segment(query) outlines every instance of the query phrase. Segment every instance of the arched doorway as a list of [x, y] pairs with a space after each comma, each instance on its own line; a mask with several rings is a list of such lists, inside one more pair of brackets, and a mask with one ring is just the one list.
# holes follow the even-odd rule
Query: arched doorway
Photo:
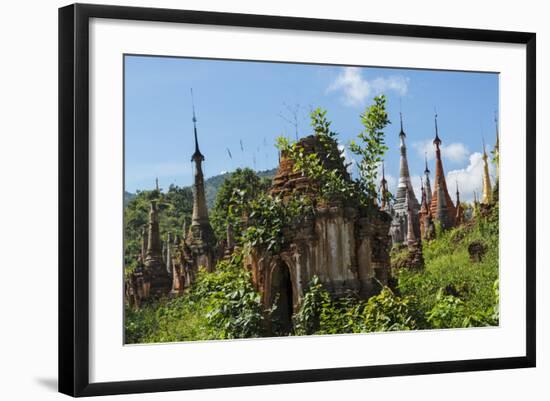
[[293, 301], [292, 283], [289, 268], [285, 263], [281, 262], [272, 270], [271, 283], [271, 305], [276, 307], [272, 315], [272, 330], [274, 335], [287, 335], [291, 333], [292, 327]]

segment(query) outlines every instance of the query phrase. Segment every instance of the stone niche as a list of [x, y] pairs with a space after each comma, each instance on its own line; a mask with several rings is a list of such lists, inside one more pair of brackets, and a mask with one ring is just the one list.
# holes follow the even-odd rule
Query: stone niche
[[[292, 312], [296, 312], [313, 277], [317, 276], [325, 288], [335, 296], [343, 296], [352, 292], [365, 299], [379, 292], [382, 285], [387, 285], [390, 271], [389, 249], [391, 242], [389, 232], [391, 217], [385, 212], [374, 210], [367, 213], [356, 205], [334, 202], [328, 205], [317, 206], [314, 215], [301, 223], [287, 229], [283, 232], [286, 244], [283, 250], [277, 254], [264, 252], [260, 249], [253, 249], [245, 259], [245, 267], [251, 271], [254, 285], [261, 295], [263, 304], [270, 307], [276, 302], [281, 321], [289, 323]], [[290, 191], [303, 190], [310, 191], [313, 186], [301, 174], [292, 171], [292, 162], [282, 155], [278, 171], [273, 182], [272, 193], [287, 199]], [[304, 149], [312, 151], [317, 148], [314, 135], [300, 140], [305, 144]], [[340, 168], [345, 169], [342, 161]]]

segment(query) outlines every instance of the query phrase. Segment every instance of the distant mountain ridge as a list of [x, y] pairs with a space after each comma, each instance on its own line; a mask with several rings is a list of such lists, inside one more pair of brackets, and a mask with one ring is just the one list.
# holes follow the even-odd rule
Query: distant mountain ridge
[[[230, 177], [234, 173], [230, 172], [225, 173], [213, 176], [205, 180], [205, 192], [207, 205], [208, 209], [212, 209], [218, 192], [225, 179]], [[277, 168], [261, 171], [256, 172], [260, 177], [272, 179], [277, 171]], [[127, 205], [136, 195], [133, 193], [126, 191], [124, 193], [124, 205]]]
[[[219, 189], [225, 180], [231, 176], [233, 172], [229, 172], [219, 175], [213, 176], [205, 180], [205, 191], [207, 206], [209, 210], [213, 208], [217, 193], [218, 193]], [[273, 178], [278, 168], [256, 172], [259, 177], [272, 179]]]

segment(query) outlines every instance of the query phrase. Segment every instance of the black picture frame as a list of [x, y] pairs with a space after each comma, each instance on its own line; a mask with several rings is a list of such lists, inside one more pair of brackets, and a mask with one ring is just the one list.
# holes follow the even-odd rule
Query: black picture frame
[[[274, 384], [457, 372], [534, 367], [536, 362], [535, 312], [536, 226], [536, 166], [536, 34], [532, 33], [364, 22], [165, 9], [78, 4], [59, 8], [59, 391], [72, 396], [87, 396]], [[258, 373], [94, 383], [89, 382], [89, 265], [89, 222], [89, 161], [88, 102], [89, 20], [94, 17], [99, 18], [246, 27], [426, 38], [524, 44], [526, 48], [526, 131], [527, 135], [526, 216], [526, 355], [519, 357], [417, 363]]]

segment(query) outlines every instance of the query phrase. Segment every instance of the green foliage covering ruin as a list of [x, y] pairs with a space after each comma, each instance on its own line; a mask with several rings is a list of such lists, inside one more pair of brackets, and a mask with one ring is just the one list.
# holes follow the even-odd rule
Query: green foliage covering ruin
[[264, 314], [259, 295], [253, 288], [249, 273], [242, 268], [242, 260], [240, 255], [235, 255], [232, 259], [219, 262], [215, 272], [209, 273], [203, 270], [199, 271], [196, 282], [190, 291], [184, 296], [168, 299], [163, 299], [144, 305], [138, 311], [126, 308], [125, 330], [126, 343], [145, 343], [244, 338], [252, 338], [264, 335]]
[[[316, 277], [312, 280], [293, 319], [293, 335], [333, 334], [491, 326], [499, 324], [498, 252], [499, 246], [498, 203], [484, 216], [477, 216], [461, 227], [442, 232], [438, 226], [436, 239], [423, 243], [424, 270], [402, 269], [394, 271], [392, 288], [384, 287], [379, 294], [363, 301], [352, 293], [340, 298], [333, 298]], [[211, 211], [212, 222], [217, 235], [223, 237], [228, 223], [233, 225], [239, 247], [231, 258], [218, 262], [215, 272], [199, 271], [196, 282], [180, 297], [162, 299], [143, 304], [139, 310], [127, 308], [125, 312], [125, 343], [144, 343], [260, 337], [273, 335], [270, 324], [275, 311], [274, 306], [262, 305], [259, 293], [254, 289], [249, 272], [243, 268], [242, 257], [250, 246], [263, 247], [266, 251], [277, 252], [285, 245], [283, 231], [292, 223], [308, 217], [314, 206], [308, 196], [296, 195], [284, 203], [267, 193], [267, 182], [250, 169], [241, 169], [225, 177]], [[296, 161], [296, 167], [320, 184], [319, 193], [326, 200], [360, 198], [363, 206], [374, 206], [376, 169], [386, 150], [382, 130], [389, 122], [385, 110], [385, 99], [381, 96], [362, 115], [364, 130], [350, 148], [360, 159], [358, 180], [348, 180], [340, 171], [327, 169], [317, 156], [305, 157], [300, 147], [283, 139], [279, 140], [279, 148]], [[140, 230], [146, 224], [150, 199], [159, 199], [161, 234], [169, 231], [180, 235], [184, 217], [190, 216], [192, 208], [192, 194], [189, 188], [171, 187], [165, 194], [154, 191], [141, 192], [129, 199], [125, 211], [127, 268], [131, 268], [134, 255], [138, 255]], [[325, 139], [327, 158], [337, 160], [342, 156], [333, 143], [336, 134], [332, 132], [324, 110], [317, 109], [312, 114], [312, 124], [315, 134]], [[479, 262], [471, 260], [467, 247], [475, 241], [482, 243], [488, 249]], [[393, 250], [392, 265], [403, 265], [399, 261], [405, 260], [405, 251]], [[242, 219], [246, 214], [246, 225]]]

